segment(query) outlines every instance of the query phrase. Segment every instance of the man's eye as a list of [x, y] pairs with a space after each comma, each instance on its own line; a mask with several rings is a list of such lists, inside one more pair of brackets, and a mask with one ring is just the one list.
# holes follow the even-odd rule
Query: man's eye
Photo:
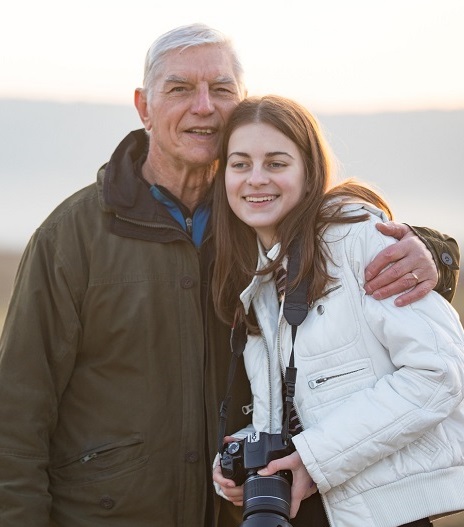
[[214, 92], [219, 94], [226, 95], [236, 96], [237, 92], [237, 91], [233, 89], [223, 85], [221, 85], [214, 88], [213, 89]]
[[185, 86], [175, 86], [169, 90], [169, 93], [180, 93], [185, 91], [186, 90]]

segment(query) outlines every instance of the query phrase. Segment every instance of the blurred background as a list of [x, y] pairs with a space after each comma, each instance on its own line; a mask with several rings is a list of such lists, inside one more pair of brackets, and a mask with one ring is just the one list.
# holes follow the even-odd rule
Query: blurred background
[[[340, 176], [357, 177], [376, 187], [390, 201], [397, 220], [412, 224], [430, 226], [454, 236], [463, 250], [464, 244], [464, 71], [462, 67], [464, 8], [463, 0], [396, 0], [373, 2], [369, 0], [298, 0], [255, 2], [240, 0], [224, 5], [215, 0], [177, 1], [172, 6], [146, 0], [131, 4], [99, 0], [72, 2], [22, 0], [3, 6], [0, 27], [1, 64], [0, 75], [0, 324], [1, 328], [21, 252], [35, 229], [63, 198], [95, 180], [96, 173], [128, 131], [141, 127], [132, 103], [134, 87], [141, 86], [145, 53], [156, 36], [178, 25], [202, 21], [230, 35], [243, 61], [250, 94], [275, 93], [291, 97], [306, 105], [320, 120], [340, 165]], [[462, 280], [453, 305], [464, 316], [464, 288]], [[435, 522], [436, 526], [464, 525], [461, 516]]]

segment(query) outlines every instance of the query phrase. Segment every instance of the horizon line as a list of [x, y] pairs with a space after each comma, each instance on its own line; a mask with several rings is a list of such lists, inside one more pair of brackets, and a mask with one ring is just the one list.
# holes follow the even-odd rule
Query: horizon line
[[[362, 107], [357, 104], [350, 104], [350, 108], [342, 106], [332, 106], [330, 110], [327, 104], [321, 105], [314, 105], [311, 109], [312, 112], [328, 115], [355, 115], [364, 114], [366, 115], [375, 114], [442, 112], [442, 113], [459, 112], [464, 111], [464, 101], [463, 103], [454, 105], [448, 105], [438, 104], [419, 106], [393, 105], [391, 103], [382, 105], [375, 105]], [[131, 102], [124, 102], [115, 100], [105, 101], [100, 99], [64, 98], [42, 97], [14, 96], [0, 95], [0, 102], [27, 103], [51, 103], [66, 106], [76, 105], [99, 106], [105, 106], [109, 107], [113, 106], [135, 108]], [[302, 103], [307, 106], [309, 103]]]

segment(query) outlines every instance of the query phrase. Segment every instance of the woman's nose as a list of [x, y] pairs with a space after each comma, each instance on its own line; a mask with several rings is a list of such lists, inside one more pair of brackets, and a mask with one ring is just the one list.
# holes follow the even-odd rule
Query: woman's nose
[[254, 186], [260, 186], [268, 183], [269, 179], [267, 175], [264, 170], [263, 171], [261, 167], [254, 166], [250, 172], [247, 181], [248, 184]]

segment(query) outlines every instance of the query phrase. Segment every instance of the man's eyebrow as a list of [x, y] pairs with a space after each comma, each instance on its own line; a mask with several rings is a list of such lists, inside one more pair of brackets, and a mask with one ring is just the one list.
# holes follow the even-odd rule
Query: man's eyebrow
[[188, 83], [188, 79], [187, 78], [176, 75], [168, 75], [164, 80], [164, 82], [169, 83]]
[[236, 85], [237, 83], [235, 78], [234, 77], [226, 76], [218, 76], [214, 81], [215, 83], [226, 84], [232, 84]]

